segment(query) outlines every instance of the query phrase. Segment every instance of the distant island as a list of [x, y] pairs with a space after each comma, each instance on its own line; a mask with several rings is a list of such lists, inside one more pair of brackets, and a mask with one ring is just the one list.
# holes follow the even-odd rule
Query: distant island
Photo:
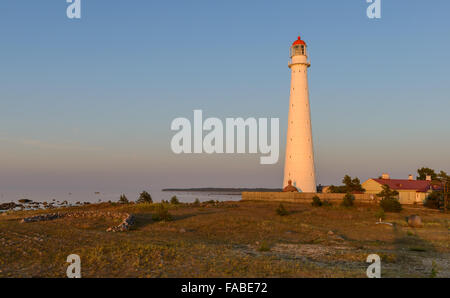
[[260, 192], [278, 192], [282, 191], [282, 189], [276, 188], [216, 188], [209, 187], [205, 188], [170, 188], [162, 189], [162, 191], [177, 191], [198, 192], [245, 192], [249, 191]]

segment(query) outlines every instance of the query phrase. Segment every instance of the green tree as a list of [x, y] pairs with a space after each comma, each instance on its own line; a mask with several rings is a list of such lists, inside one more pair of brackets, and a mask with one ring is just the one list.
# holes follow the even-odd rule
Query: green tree
[[435, 170], [425, 167], [423, 167], [417, 170], [418, 175], [417, 180], [426, 180], [426, 177], [430, 175], [432, 180], [436, 180], [438, 176], [435, 171]]
[[352, 179], [349, 175], [345, 175], [342, 181], [343, 185], [339, 186], [337, 186], [331, 185], [329, 189], [330, 193], [346, 193], [361, 192], [365, 192], [365, 190], [362, 186], [359, 178], [356, 177]]
[[350, 193], [347, 193], [344, 197], [342, 202], [341, 205], [341, 206], [348, 207], [352, 207], [354, 204], [355, 196]]
[[180, 203], [177, 197], [175, 196], [173, 196], [170, 201], [170, 203], [176, 205], [176, 204], [180, 204]]
[[403, 209], [397, 198], [398, 194], [399, 194], [397, 190], [393, 190], [388, 186], [390, 185], [383, 185], [382, 187], [382, 191], [376, 195], [381, 198], [380, 205], [381, 208], [386, 212], [399, 212]]
[[126, 194], [122, 194], [119, 199], [119, 203], [122, 204], [128, 204], [129, 202], [129, 201], [125, 195]]
[[438, 191], [434, 191], [428, 195], [425, 200], [424, 205], [425, 207], [433, 209], [440, 209], [444, 204], [444, 197], [442, 192]]
[[331, 193], [343, 193], [347, 192], [345, 190], [345, 186], [340, 186], [330, 185], [328, 191]]
[[448, 181], [446, 182], [450, 182], [450, 177], [446, 172], [441, 170], [439, 174], [437, 174], [436, 180], [443, 182]]
[[153, 201], [151, 195], [146, 191], [142, 191], [139, 196], [138, 201], [137, 199], [137, 203], [153, 203]]

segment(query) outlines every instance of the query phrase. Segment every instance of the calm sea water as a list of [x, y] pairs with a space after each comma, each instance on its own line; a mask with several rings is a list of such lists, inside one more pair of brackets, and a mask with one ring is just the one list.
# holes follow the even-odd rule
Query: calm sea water
[[[74, 202], [92, 202], [90, 203], [113, 201], [118, 201], [121, 194], [120, 192], [96, 192], [92, 191], [80, 192], [61, 192], [54, 192], [26, 193], [0, 192], [0, 203], [9, 202], [16, 202], [20, 199], [29, 199], [38, 202], [51, 202], [54, 200], [62, 202], [63, 201]], [[154, 190], [147, 190], [151, 195], [154, 202], [159, 202], [162, 200], [169, 200], [175, 195], [182, 202], [193, 202], [198, 198], [201, 202], [210, 200], [229, 201], [237, 201], [241, 199], [241, 193], [219, 192], [181, 192]], [[134, 201], [138, 199], [139, 192], [125, 192], [125, 194], [130, 201]]]

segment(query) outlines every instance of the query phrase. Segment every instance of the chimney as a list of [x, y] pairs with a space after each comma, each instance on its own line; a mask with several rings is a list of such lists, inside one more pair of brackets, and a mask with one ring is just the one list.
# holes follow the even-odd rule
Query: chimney
[[426, 181], [431, 181], [432, 180], [431, 175], [427, 175], [426, 177]]
[[387, 173], [383, 173], [382, 175], [382, 179], [384, 179], [389, 180], [390, 178], [389, 174]]
[[412, 176], [411, 173], [408, 177], [408, 180], [414, 180], [413, 174]]

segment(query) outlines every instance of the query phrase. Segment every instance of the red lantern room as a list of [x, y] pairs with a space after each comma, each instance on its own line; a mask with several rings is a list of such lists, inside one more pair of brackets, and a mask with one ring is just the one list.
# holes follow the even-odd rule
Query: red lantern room
[[302, 55], [307, 56], [306, 45], [306, 43], [302, 40], [301, 39], [300, 35], [297, 40], [294, 41], [290, 49], [290, 56], [291, 58], [294, 56], [298, 55]]

